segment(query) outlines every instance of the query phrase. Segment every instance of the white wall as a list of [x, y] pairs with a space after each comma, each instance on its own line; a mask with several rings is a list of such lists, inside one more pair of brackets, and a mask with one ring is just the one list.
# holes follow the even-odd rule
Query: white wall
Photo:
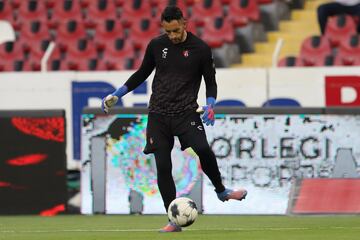
[[[349, 67], [339, 68], [333, 67], [331, 68], [283, 68], [261, 69], [217, 69], [218, 102], [231, 99], [240, 101], [249, 107], [260, 107], [268, 98], [288, 98], [296, 100], [304, 107], [322, 107], [328, 105], [329, 99], [339, 97], [329, 95], [334, 92], [328, 88], [340, 88], [340, 101], [345, 105], [360, 106], [360, 67]], [[67, 122], [67, 151], [69, 168], [76, 168], [79, 161], [73, 161], [73, 134], [72, 129], [73, 105], [78, 104], [72, 100], [72, 82], [98, 82], [107, 83], [117, 87], [125, 82], [132, 72], [125, 71], [121, 72], [97, 72], [25, 73], [0, 73], [0, 110], [39, 109], [65, 109]], [[140, 94], [129, 93], [123, 99], [124, 106], [130, 107], [137, 103], [147, 103], [151, 93], [151, 79], [147, 84], [147, 92]], [[327, 84], [326, 77], [342, 77], [344, 81], [339, 80], [339, 84]], [[100, 107], [101, 98], [89, 98], [89, 106]], [[203, 104], [205, 100], [204, 86], [202, 86], [199, 95], [199, 104]], [[91, 89], [85, 89], [82, 91], [91, 91]], [[108, 93], [104, 90], [104, 96]]]

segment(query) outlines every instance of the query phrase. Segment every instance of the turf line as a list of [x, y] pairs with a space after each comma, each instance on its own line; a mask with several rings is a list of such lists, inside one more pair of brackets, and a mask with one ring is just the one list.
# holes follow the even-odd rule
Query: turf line
[[[265, 227], [261, 228], [208, 228], [198, 229], [194, 228], [188, 229], [184, 229], [185, 232], [190, 231], [290, 231], [295, 230], [293, 231], [304, 230], [315, 230], [313, 229], [320, 230], [340, 229], [347, 230], [360, 230], [360, 227], [318, 227], [320, 228], [312, 227], [300, 227], [278, 228], [270, 227], [268, 228]], [[160, 229], [62, 229], [60, 230], [0, 230], [0, 233], [50, 233], [81, 232], [156, 232]]]

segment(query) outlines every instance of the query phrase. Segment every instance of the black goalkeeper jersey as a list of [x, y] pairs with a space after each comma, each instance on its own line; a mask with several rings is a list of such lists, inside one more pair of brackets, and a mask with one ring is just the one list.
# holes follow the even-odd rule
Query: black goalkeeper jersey
[[165, 34], [151, 40], [147, 47], [143, 61], [140, 68], [131, 76], [125, 84], [130, 92], [147, 79], [155, 67], [155, 73], [152, 85], [152, 93], [149, 105], [149, 112], [154, 112], [170, 116], [174, 116], [182, 113], [188, 110], [192, 110], [198, 108], [197, 99], [202, 77], [204, 76], [206, 87], [206, 97], [214, 97], [216, 100], [217, 88], [215, 77], [215, 70], [210, 47], [204, 41], [187, 31], [187, 37], [184, 42], [177, 44], [173, 44]]

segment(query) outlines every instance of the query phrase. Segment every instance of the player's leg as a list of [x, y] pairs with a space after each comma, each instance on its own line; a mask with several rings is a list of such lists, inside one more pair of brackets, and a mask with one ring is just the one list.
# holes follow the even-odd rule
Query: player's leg
[[[172, 176], [172, 172], [171, 151], [173, 147], [174, 143], [174, 138], [171, 133], [169, 118], [165, 116], [159, 114], [149, 113], [146, 136], [147, 140], [146, 146], [144, 150], [144, 154], [153, 153], [155, 157], [157, 172], [157, 180], [158, 186], [164, 205], [166, 213], [172, 200], [176, 199], [176, 187]], [[161, 229], [160, 232], [177, 232], [181, 231], [181, 227], [175, 225], [169, 222], [166, 226]]]
[[171, 202], [176, 196], [176, 190], [172, 175], [171, 151], [173, 147], [174, 143], [174, 138], [171, 132], [170, 125], [170, 121], [169, 117], [159, 114], [153, 113], [149, 113], [146, 133], [146, 137], [147, 141], [145, 146], [144, 153], [154, 153], [156, 163], [158, 188], [163, 199], [166, 211]]
[[[168, 146], [168, 147], [163, 146], [154, 151], [157, 169], [157, 175], [158, 187], [163, 200], [165, 209], [167, 210], [170, 204], [176, 197], [176, 187], [172, 175], [171, 151], [172, 147]], [[159, 232], [179, 232], [182, 230], [181, 227], [169, 221], [168, 220], [168, 224], [163, 227]]]
[[170, 146], [165, 146], [158, 149], [154, 152], [156, 162], [157, 172], [157, 177], [158, 187], [163, 200], [165, 209], [167, 210], [172, 200], [176, 199], [176, 189], [174, 181], [172, 175], [171, 150]]
[[230, 199], [242, 200], [246, 197], [247, 193], [245, 189], [236, 190], [226, 189], [222, 182], [221, 176], [215, 155], [208, 143], [206, 136], [205, 130], [200, 118], [199, 114], [194, 112], [188, 115], [184, 116], [182, 120], [179, 124], [178, 130], [179, 134], [178, 136], [181, 143], [187, 147], [191, 147], [197, 155], [198, 155], [203, 172], [207, 175], [214, 186], [218, 197], [222, 201], [226, 201]]

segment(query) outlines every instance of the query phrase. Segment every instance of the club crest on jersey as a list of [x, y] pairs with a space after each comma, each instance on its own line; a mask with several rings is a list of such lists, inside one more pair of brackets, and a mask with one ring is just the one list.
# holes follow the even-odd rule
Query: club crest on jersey
[[186, 57], [190, 56], [189, 55], [189, 51], [188, 50], [184, 50], [183, 52], [183, 56]]

